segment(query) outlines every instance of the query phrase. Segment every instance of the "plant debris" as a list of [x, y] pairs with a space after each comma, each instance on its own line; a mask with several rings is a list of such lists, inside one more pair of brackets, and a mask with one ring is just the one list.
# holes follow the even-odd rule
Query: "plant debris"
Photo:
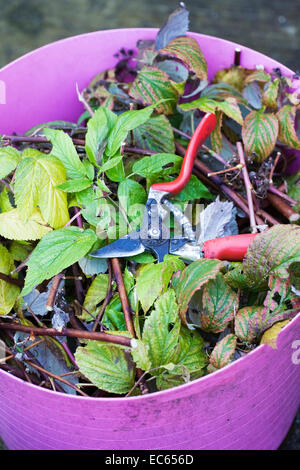
[[[300, 175], [285, 176], [285, 170], [300, 148], [298, 127], [300, 98], [293, 89], [291, 79], [274, 70], [240, 67], [238, 51], [233, 66], [218, 71], [212, 81], [208, 81], [206, 60], [200, 45], [188, 34], [188, 10], [182, 4], [169, 17], [153, 42], [140, 39], [136, 49], [116, 51], [116, 67], [98, 74], [78, 96], [85, 109], [77, 123], [58, 121], [42, 123], [24, 134], [0, 137], [0, 338], [6, 343], [6, 358], [0, 362], [0, 368], [37, 385], [64, 393], [94, 396], [128, 396], [171, 388], [214, 372], [245, 355], [261, 343], [268, 343], [275, 349], [278, 332], [300, 311], [300, 260]], [[190, 181], [173, 202], [181, 209], [190, 203], [192, 224], [199, 227], [198, 242], [239, 233], [260, 232], [252, 242], [243, 262], [226, 262], [213, 259], [202, 259], [189, 263], [176, 256], [168, 255], [158, 264], [150, 253], [110, 260], [92, 258], [88, 254], [141, 227], [148, 190], [153, 183], [173, 180], [179, 173], [184, 153], [195, 128], [205, 113], [215, 112], [218, 124], [199, 152]], [[205, 207], [200, 214], [195, 210], [200, 203]]]

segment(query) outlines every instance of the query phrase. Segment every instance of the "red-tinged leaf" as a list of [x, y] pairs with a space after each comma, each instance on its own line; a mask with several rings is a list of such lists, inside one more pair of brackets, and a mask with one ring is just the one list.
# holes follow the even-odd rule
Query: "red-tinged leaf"
[[208, 371], [211, 372], [222, 368], [229, 364], [232, 360], [235, 351], [237, 340], [236, 336], [234, 334], [230, 334], [226, 336], [221, 340], [217, 343], [212, 352], [210, 358], [210, 363], [208, 366]]
[[210, 139], [212, 148], [218, 154], [221, 150], [223, 145], [222, 140], [222, 131], [221, 133], [223, 118], [223, 113], [219, 111], [215, 113], [217, 121], [216, 127], [215, 127], [210, 135]]
[[201, 329], [208, 332], [218, 333], [224, 330], [228, 324], [234, 317], [235, 313], [237, 312], [239, 300], [238, 296], [228, 285], [221, 274], [217, 274], [216, 278], [208, 282], [203, 289], [202, 302], [202, 309], [200, 319], [201, 325]]
[[265, 298], [264, 305], [269, 311], [273, 311], [278, 308], [280, 304], [284, 301], [290, 291], [291, 285], [289, 279], [284, 279], [278, 278], [274, 276], [270, 276], [269, 281], [269, 288], [270, 290]]
[[264, 161], [272, 152], [275, 146], [278, 134], [278, 129], [279, 127], [277, 117], [271, 113], [264, 113], [260, 111], [252, 111], [246, 116], [242, 130], [242, 137], [246, 152], [250, 155], [254, 154], [256, 161]]
[[145, 105], [152, 105], [162, 99], [167, 99], [158, 105], [156, 109], [159, 114], [173, 114], [178, 98], [178, 94], [169, 78], [167, 74], [155, 67], [143, 67], [133, 83], [129, 93], [130, 96]]
[[196, 40], [190, 37], [184, 36], [179, 36], [168, 43], [168, 45], [159, 51], [159, 54], [166, 55], [170, 57], [174, 57], [182, 61], [188, 68], [188, 69], [196, 74], [196, 76], [202, 80], [207, 80], [207, 65], [206, 60]]
[[262, 97], [262, 101], [265, 106], [272, 108], [277, 108], [277, 100], [279, 88], [280, 81], [279, 77], [272, 82], [270, 82], [266, 83]]
[[249, 282], [249, 286], [258, 284], [272, 275], [283, 278], [288, 278], [289, 275], [287, 270], [292, 263], [300, 261], [300, 226], [290, 224], [288, 225], [277, 225], [262, 233], [256, 236], [250, 245], [243, 263], [243, 272]]
[[254, 342], [257, 338], [263, 328], [263, 313], [266, 307], [260, 306], [248, 306], [239, 310], [235, 318], [235, 334], [243, 341], [250, 343]]
[[229, 97], [225, 100], [217, 103], [217, 109], [218, 109], [224, 112], [224, 114], [238, 123], [238, 124], [243, 125], [243, 118], [239, 107], [236, 99], [232, 97]]
[[183, 322], [186, 323], [186, 317], [185, 315], [190, 301], [194, 293], [203, 286], [210, 280], [215, 278], [223, 263], [218, 260], [210, 259], [201, 259], [192, 263], [181, 272], [178, 277], [173, 280], [173, 284], [176, 294], [178, 303], [180, 307], [180, 314]]
[[263, 70], [254, 70], [246, 76], [244, 83], [245, 86], [252, 82], [256, 81], [264, 83], [270, 82], [271, 80], [271, 75], [267, 73]]
[[235, 318], [235, 334], [243, 341], [250, 343], [257, 342], [262, 334], [276, 323], [293, 317], [299, 310], [299, 306], [292, 309], [287, 309], [284, 303], [279, 305], [277, 309], [271, 312], [268, 308], [261, 306], [248, 306], [239, 310]]
[[279, 123], [279, 132], [278, 136], [279, 140], [290, 147], [300, 150], [300, 141], [296, 133], [295, 126], [296, 106], [286, 105], [281, 108], [276, 115], [278, 119]]

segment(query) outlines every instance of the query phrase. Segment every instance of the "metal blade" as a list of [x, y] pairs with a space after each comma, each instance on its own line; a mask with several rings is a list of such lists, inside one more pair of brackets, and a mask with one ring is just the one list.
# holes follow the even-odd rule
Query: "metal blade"
[[89, 256], [97, 258], [115, 258], [133, 256], [144, 252], [145, 248], [141, 242], [139, 236], [139, 232], [133, 232], [119, 239], [104, 247], [89, 254]]

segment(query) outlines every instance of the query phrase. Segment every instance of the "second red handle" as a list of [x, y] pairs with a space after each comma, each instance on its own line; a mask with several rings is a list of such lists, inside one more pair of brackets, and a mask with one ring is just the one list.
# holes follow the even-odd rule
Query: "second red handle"
[[224, 260], [233, 261], [242, 261], [246, 254], [248, 248], [253, 239], [259, 234], [255, 233], [253, 234], [245, 234], [222, 237], [215, 239], [209, 240], [204, 242], [202, 249], [205, 258]]

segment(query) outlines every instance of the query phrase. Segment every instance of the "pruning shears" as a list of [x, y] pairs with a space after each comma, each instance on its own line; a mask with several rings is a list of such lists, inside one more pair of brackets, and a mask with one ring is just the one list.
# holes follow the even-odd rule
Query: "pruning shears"
[[[202, 119], [195, 130], [185, 154], [179, 176], [174, 181], [153, 184], [150, 189], [145, 207], [144, 216], [141, 228], [90, 254], [90, 256], [97, 258], [110, 258], [129, 257], [140, 254], [146, 251], [153, 253], [159, 262], [163, 261], [165, 254], [173, 254], [187, 260], [193, 261], [203, 257], [232, 261], [239, 261], [243, 259], [250, 243], [257, 234], [244, 234], [227, 236], [208, 240], [201, 244], [196, 239], [196, 235], [190, 220], [180, 209], [170, 202], [168, 198], [177, 194], [185, 187], [191, 177], [194, 161], [201, 146], [214, 129], [217, 123], [214, 113], [208, 113]], [[169, 227], [164, 223], [169, 211], [181, 228], [181, 237], [171, 237]]]

